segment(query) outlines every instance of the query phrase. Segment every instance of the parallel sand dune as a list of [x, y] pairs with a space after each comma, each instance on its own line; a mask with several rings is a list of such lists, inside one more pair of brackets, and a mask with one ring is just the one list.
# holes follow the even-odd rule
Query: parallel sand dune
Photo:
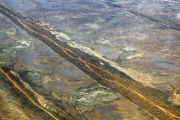
[[[102, 85], [103, 85], [121, 94], [129, 100], [155, 115], [156, 116], [161, 119], [174, 120], [180, 120], [180, 108], [171, 104], [166, 100], [168, 100], [168, 96], [162, 92], [156, 89], [145, 86], [137, 82], [127, 75], [121, 71], [118, 70], [105, 61], [101, 60], [101, 63], [99, 59], [99, 58], [90, 55], [84, 52], [77, 48], [74, 48], [68, 45], [67, 43], [57, 40], [55, 36], [48, 31], [39, 26], [32, 21], [29, 20], [18, 13], [18, 14], [14, 12], [2, 5], [0, 5], [0, 12], [4, 14], [6, 16], [18, 26], [25, 31], [33, 36], [37, 38], [48, 46], [55, 52], [59, 54], [62, 57], [69, 61], [98, 82]], [[49, 112], [33, 100], [32, 96], [24, 89], [21, 88], [22, 86], [18, 84], [12, 76], [15, 76], [10, 71], [2, 69], [0, 69], [0, 72], [6, 77], [8, 81], [12, 83], [14, 87], [18, 89], [29, 101], [37, 107], [45, 112], [55, 119], [61, 119], [54, 115], [50, 112]]]

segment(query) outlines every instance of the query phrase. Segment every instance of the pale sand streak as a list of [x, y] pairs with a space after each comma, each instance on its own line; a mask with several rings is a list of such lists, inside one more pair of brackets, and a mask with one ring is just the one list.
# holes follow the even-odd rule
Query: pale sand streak
[[56, 120], [60, 120], [58, 118], [51, 113], [49, 112], [45, 109], [36, 103], [28, 94], [29, 93], [27, 93], [23, 90], [22, 89], [8, 74], [4, 71], [1, 69], [0, 68], [0, 72], [3, 73], [6, 78], [12, 83], [15, 88], [19, 90], [22, 94], [24, 94], [25, 97], [34, 105], [48, 114], [53, 118]]

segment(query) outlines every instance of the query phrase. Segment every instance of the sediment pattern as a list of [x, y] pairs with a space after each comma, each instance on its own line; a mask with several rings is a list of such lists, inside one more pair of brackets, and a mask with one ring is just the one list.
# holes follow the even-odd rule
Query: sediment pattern
[[165, 21], [159, 18], [146, 15], [135, 11], [129, 10], [125, 10], [135, 15], [137, 15], [143, 17], [152, 21], [156, 23], [159, 23], [166, 26], [167, 27], [175, 30], [180, 31], [179, 24], [173, 23], [171, 23], [167, 21]]
[[121, 5], [117, 5], [107, 1], [108, 2], [105, 2], [107, 5], [112, 7], [119, 8], [124, 11], [126, 11], [130, 13], [135, 15], [140, 16], [143, 18], [145, 18], [153, 22], [162, 24], [163, 25], [167, 27], [175, 30], [180, 31], [180, 24], [169, 22], [160, 18], [154, 16], [150, 16], [139, 12], [127, 9], [124, 9]]
[[[101, 84], [121, 94], [134, 103], [140, 106], [150, 112], [156, 116], [161, 119], [172, 120], [180, 120], [180, 108], [176, 106], [174, 106], [167, 102], [168, 96], [160, 91], [146, 86], [144, 86], [134, 80], [133, 79], [122, 72], [117, 70], [104, 61], [100, 61], [104, 63], [102, 65], [99, 61], [97, 57], [91, 56], [84, 52], [76, 48], [70, 47], [67, 43], [57, 40], [55, 36], [53, 35], [48, 31], [42, 28], [33, 22], [24, 17], [19, 14], [15, 13], [2, 5], [0, 5], [0, 12], [4, 14], [6, 16], [18, 26], [25, 31], [43, 42], [48, 46], [55, 52], [76, 66], [87, 74]], [[18, 84], [14, 82], [14, 79], [10, 78], [10, 76], [2, 69], [1, 68], [0, 72], [4, 74], [4, 75], [8, 80], [10, 82], [24, 95], [28, 98], [30, 102], [48, 114], [55, 119], [60, 119], [55, 116], [44, 109], [40, 106], [36, 104], [31, 97], [32, 96], [27, 95], [25, 91], [18, 86]]]
[[[51, 117], [56, 120], [68, 118], [66, 119], [72, 119], [70, 115], [64, 111], [62, 110], [58, 110], [52, 111], [51, 109], [51, 111], [44, 107], [39, 103], [35, 97], [36, 94], [36, 97], [38, 93], [35, 93], [37, 92], [31, 90], [32, 88], [27, 87], [27, 85], [25, 86], [22, 82], [21, 80], [14, 72], [7, 68], [4, 67], [0, 69], [0, 73], [2, 73], [5, 77], [14, 87], [15, 88], [27, 99], [28, 99], [30, 103], [37, 107], [37, 108], [41, 110], [47, 114]], [[38, 96], [39, 98], [41, 97], [39, 96]]]

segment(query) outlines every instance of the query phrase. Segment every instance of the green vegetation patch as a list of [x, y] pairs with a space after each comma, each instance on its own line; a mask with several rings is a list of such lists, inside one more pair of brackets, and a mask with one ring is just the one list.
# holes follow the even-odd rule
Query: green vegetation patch
[[103, 87], [98, 87], [100, 88], [95, 88], [84, 91], [86, 92], [81, 92], [73, 96], [72, 99], [73, 102], [76, 107], [76, 109], [83, 111], [88, 111], [92, 109], [97, 105], [99, 104], [108, 103], [113, 101], [119, 98], [118, 94], [113, 93], [111, 90]]

